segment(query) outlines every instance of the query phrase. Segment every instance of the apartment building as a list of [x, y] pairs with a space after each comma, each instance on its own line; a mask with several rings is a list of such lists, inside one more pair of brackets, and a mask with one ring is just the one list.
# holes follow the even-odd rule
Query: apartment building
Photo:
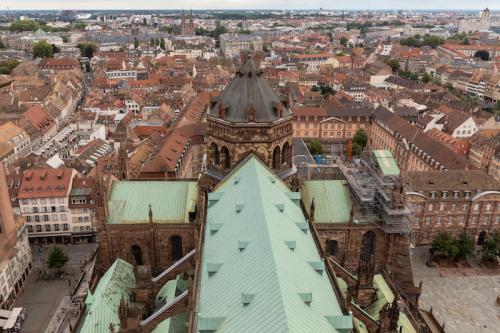
[[13, 212], [5, 176], [4, 168], [0, 164], [0, 224], [1, 228], [0, 239], [0, 308], [7, 309], [11, 307], [16, 297], [22, 289], [22, 287], [27, 278], [32, 267], [32, 257], [27, 234], [23, 220], [20, 216], [15, 216]]
[[3, 161], [4, 165], [10, 164], [24, 157], [30, 153], [30, 138], [28, 134], [21, 128], [17, 126], [10, 121], [0, 126], [0, 144], [5, 145], [9, 148], [10, 154], [4, 156]]
[[465, 169], [466, 161], [463, 155], [455, 153], [452, 149], [390, 111], [387, 109], [380, 107], [375, 110], [370, 132], [370, 144], [373, 149], [385, 149], [390, 150], [396, 159], [400, 168], [405, 171], [457, 170], [461, 170]]
[[293, 137], [300, 138], [307, 140], [318, 139], [330, 153], [339, 155], [345, 154], [348, 143], [359, 129], [363, 129], [369, 133], [371, 110], [366, 108], [341, 109], [325, 107], [297, 107], [292, 110], [292, 119]]
[[221, 35], [220, 36], [220, 46], [221, 54], [226, 57], [230, 57], [239, 56], [241, 51], [263, 51], [263, 42], [260, 36], [246, 34], [230, 33], [226, 33]]
[[94, 178], [87, 177], [89, 178], [73, 178], [72, 187], [69, 196], [68, 207], [70, 212], [72, 225], [72, 235], [75, 240], [80, 241], [95, 242], [96, 229], [95, 216], [95, 208], [93, 196], [95, 187]]
[[446, 172], [435, 171], [417, 172], [406, 172], [403, 177], [403, 185], [407, 204], [412, 211], [413, 216], [411, 238], [414, 245], [422, 245], [431, 244], [436, 235], [442, 232], [448, 232], [456, 236], [463, 231], [474, 237], [478, 245], [481, 245], [488, 234], [500, 229], [500, 183], [490, 175], [478, 170], [455, 170]]
[[490, 134], [490, 131], [485, 130], [477, 133], [477, 134], [470, 138], [469, 160], [470, 166], [476, 168], [476, 169], [487, 170], [490, 168], [492, 157], [496, 155], [500, 150], [500, 134]]
[[18, 194], [19, 205], [21, 214], [25, 219], [30, 241], [37, 243], [42, 242], [49, 242], [68, 243], [73, 242], [73, 228], [70, 208], [69, 207], [69, 196], [71, 192], [72, 182], [76, 174], [74, 169], [66, 168], [61, 169], [31, 169], [24, 171]]

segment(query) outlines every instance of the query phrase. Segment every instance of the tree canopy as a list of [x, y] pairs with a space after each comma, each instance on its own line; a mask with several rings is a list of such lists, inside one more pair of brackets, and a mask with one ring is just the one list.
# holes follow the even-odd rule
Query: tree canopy
[[19, 62], [16, 60], [6, 60], [8, 61], [4, 61], [0, 62], [0, 74], [11, 74], [12, 70], [19, 65]]
[[68, 261], [69, 259], [67, 255], [64, 251], [60, 246], [53, 246], [50, 250], [48, 255], [47, 264], [49, 268], [61, 269]]
[[483, 61], [489, 61], [490, 59], [490, 55], [488, 51], [484, 50], [478, 50], [474, 55], [475, 58], [478, 58], [482, 60]]
[[54, 53], [54, 49], [53, 46], [48, 43], [44, 40], [38, 42], [33, 45], [33, 54], [34, 58], [48, 58], [52, 57]]
[[368, 136], [364, 129], [358, 129], [353, 137], [353, 144], [358, 144], [362, 151], [366, 146], [368, 141]]
[[400, 69], [400, 64], [399, 60], [395, 59], [390, 59], [386, 61], [386, 64], [391, 67], [391, 69], [393, 73], [397, 73]]
[[92, 58], [95, 51], [97, 51], [97, 47], [96, 44], [89, 42], [85, 43], [82, 43], [77, 45], [77, 48], [80, 50], [81, 54], [82, 57], [86, 57], [90, 59]]
[[412, 36], [405, 39], [400, 39], [400, 44], [406, 46], [415, 47], [428, 46], [434, 49], [441, 45], [445, 42], [442, 38], [435, 36], [430, 35], [426, 33], [423, 37], [419, 35]]
[[450, 233], [444, 232], [440, 232], [436, 237], [432, 243], [432, 248], [434, 251], [438, 251], [442, 254], [452, 259], [456, 258], [460, 251], [455, 241]]
[[482, 251], [482, 260], [486, 262], [490, 262], [496, 260], [494, 259], [500, 256], [500, 232], [498, 231], [488, 237], [483, 243], [481, 253]]
[[321, 143], [318, 140], [314, 139], [309, 143], [308, 148], [309, 152], [313, 155], [322, 155], [323, 153], [323, 147]]

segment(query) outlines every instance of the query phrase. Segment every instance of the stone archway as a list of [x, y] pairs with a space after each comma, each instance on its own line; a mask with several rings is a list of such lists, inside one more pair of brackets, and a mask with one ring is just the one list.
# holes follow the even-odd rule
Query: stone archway
[[220, 155], [219, 148], [215, 142], [212, 142], [210, 145], [210, 151], [209, 149], [210, 155], [210, 160], [213, 165], [220, 165]]
[[222, 168], [222, 170], [227, 170], [231, 169], [231, 157], [229, 151], [227, 147], [222, 147], [221, 151], [220, 152], [220, 160]]
[[281, 165], [281, 151], [280, 146], [276, 146], [273, 151], [273, 155], [272, 166], [273, 169], [280, 169]]
[[133, 258], [134, 258], [135, 264], [136, 266], [140, 266], [143, 265], [142, 251], [140, 246], [136, 245], [133, 245], [131, 249]]
[[282, 165], [286, 164], [287, 167], [291, 167], [292, 165], [292, 154], [291, 145], [288, 143], [290, 142], [285, 142], [283, 146], [282, 153], [281, 163]]
[[171, 246], [171, 252], [172, 260], [178, 260], [182, 258], [183, 256], [182, 242], [182, 238], [180, 236], [174, 235], [176, 236], [172, 236], [170, 240]]

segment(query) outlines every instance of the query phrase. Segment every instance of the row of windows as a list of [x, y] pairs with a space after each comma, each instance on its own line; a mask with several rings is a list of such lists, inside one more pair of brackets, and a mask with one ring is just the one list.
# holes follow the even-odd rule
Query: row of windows
[[[27, 222], [42, 222], [40, 221], [47, 222], [51, 220], [53, 221], [58, 221], [59, 219], [58, 215], [55, 214], [51, 216], [52, 218], [50, 219], [50, 216], [48, 215], [43, 215], [25, 216], [26, 223]], [[63, 221], [67, 221], [67, 215], [65, 214], [60, 214], [60, 220]]]
[[[435, 224], [439, 225], [443, 224], [452, 225], [457, 223], [461, 225], [465, 224], [466, 220], [465, 216], [461, 215], [462, 216], [448, 216], [450, 217], [442, 216], [438, 216], [435, 218], [429, 217], [429, 216], [424, 219], [424, 224], [429, 225], [435, 222]], [[470, 219], [470, 224], [476, 224], [478, 221], [478, 217], [473, 215]], [[482, 220], [482, 224], [490, 224], [490, 217], [486, 216]], [[417, 217], [413, 220], [415, 225], [420, 225], [421, 218]], [[494, 220], [494, 224], [500, 224], [500, 216], [496, 216]]]
[[[42, 198], [40, 199], [34, 198], [32, 199], [25, 199], [21, 200], [21, 203], [24, 205], [29, 205], [30, 203], [33, 205], [35, 205], [39, 203], [42, 204], [46, 204], [48, 200], [48, 203], [53, 204], [57, 201], [56, 200], [55, 198], [47, 198], [49, 199]], [[57, 198], [58, 203], [65, 203], [64, 198], [60, 197], [61, 198]]]
[[58, 206], [60, 207], [53, 206], [49, 207], [45, 206], [43, 207], [32, 207], [30, 210], [30, 207], [23, 207], [23, 214], [37, 213], [42, 212], [40, 213], [59, 212], [64, 212], [68, 210], [64, 207], [66, 206]]
[[89, 222], [90, 220], [89, 216], [80, 217], [82, 216], [78, 217], [73, 217], [72, 220], [74, 223], [80, 223]]
[[[305, 122], [312, 121], [321, 121], [326, 119], [330, 117], [320, 116], [296, 116], [295, 119], [296, 122], [305, 121]], [[363, 116], [347, 116], [347, 122], [351, 122], [351, 121], [355, 120], [359, 123], [362, 119], [367, 121], [367, 117]], [[338, 117], [336, 118], [341, 118], [341, 120], [344, 120], [344, 117]]]
[[[439, 206], [439, 211], [443, 211], [449, 207], [449, 210], [453, 212], [457, 210], [457, 204], [452, 204], [440, 203]], [[483, 204], [482, 210], [487, 212], [491, 211], [493, 207], [491, 203], [486, 203], [488, 204]], [[472, 207], [473, 211], [479, 211], [481, 206], [479, 203], [475, 203]], [[467, 211], [469, 207], [469, 203], [465, 203], [460, 207], [462, 211]], [[429, 203], [427, 207], [428, 212], [429, 211], [433, 211], [434, 207], [434, 203]], [[423, 211], [424, 209], [424, 205], [417, 205], [416, 208], [417, 211]]]
[[[346, 129], [344, 128], [350, 129], [354, 128], [354, 129], [358, 128], [356, 124], [346, 124], [348, 125], [342, 124], [324, 124], [320, 127], [323, 129], [335, 129], [335, 127], [338, 129]], [[310, 128], [310, 124], [309, 123], [305, 123], [299, 124], [301, 123], [296, 123], [294, 124], [295, 128], [303, 128], [308, 129]], [[313, 125], [311, 128], [318, 129], [318, 124], [311, 124]], [[358, 127], [363, 128], [364, 126], [365, 125], [361, 125]]]
[[[341, 132], [329, 131], [325, 133], [324, 133], [323, 137], [326, 137], [349, 138], [353, 136], [353, 132]], [[299, 137], [315, 137], [319, 136], [317, 131], [308, 132], [310, 131], [300, 131], [298, 134]]]
[[[60, 231], [61, 226], [58, 224], [50, 225], [48, 224], [43, 226], [41, 225], [34, 225], [36, 226], [29, 225], [27, 226], [28, 230], [29, 233], [33, 233], [35, 229], [36, 231], [37, 232], [42, 232], [43, 229], [45, 232], [56, 231]], [[62, 223], [62, 230], [64, 231], [68, 231], [69, 229], [68, 224], [64, 223], [63, 225]]]

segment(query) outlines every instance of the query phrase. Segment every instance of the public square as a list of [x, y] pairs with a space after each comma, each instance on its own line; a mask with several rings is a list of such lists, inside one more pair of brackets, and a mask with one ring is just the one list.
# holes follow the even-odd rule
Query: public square
[[[70, 288], [68, 280], [38, 280], [39, 272], [43, 269], [47, 254], [48, 248], [44, 247], [41, 251], [39, 246], [32, 246], [33, 264], [33, 269], [24, 287], [24, 291], [20, 294], [16, 301], [15, 306], [24, 307], [27, 311], [27, 316], [22, 328], [22, 332], [33, 333], [44, 332], [64, 298], [67, 303], [70, 293]], [[95, 244], [79, 244], [75, 245], [61, 245], [68, 256], [69, 260], [63, 269], [64, 271], [70, 273], [71, 278], [72, 290], [75, 286], [79, 275], [82, 260], [88, 258], [97, 245]]]
[[412, 261], [415, 286], [423, 280], [423, 290], [420, 300], [420, 307], [427, 310], [432, 306], [434, 314], [440, 323], [444, 322], [446, 332], [461, 333], [500, 333], [500, 307], [496, 302], [496, 298], [500, 293], [500, 275], [491, 275], [493, 272], [480, 268], [477, 264], [477, 260], [471, 260], [471, 268], [464, 269], [460, 268], [442, 269], [428, 267], [425, 263], [428, 257], [428, 247], [412, 248]]

